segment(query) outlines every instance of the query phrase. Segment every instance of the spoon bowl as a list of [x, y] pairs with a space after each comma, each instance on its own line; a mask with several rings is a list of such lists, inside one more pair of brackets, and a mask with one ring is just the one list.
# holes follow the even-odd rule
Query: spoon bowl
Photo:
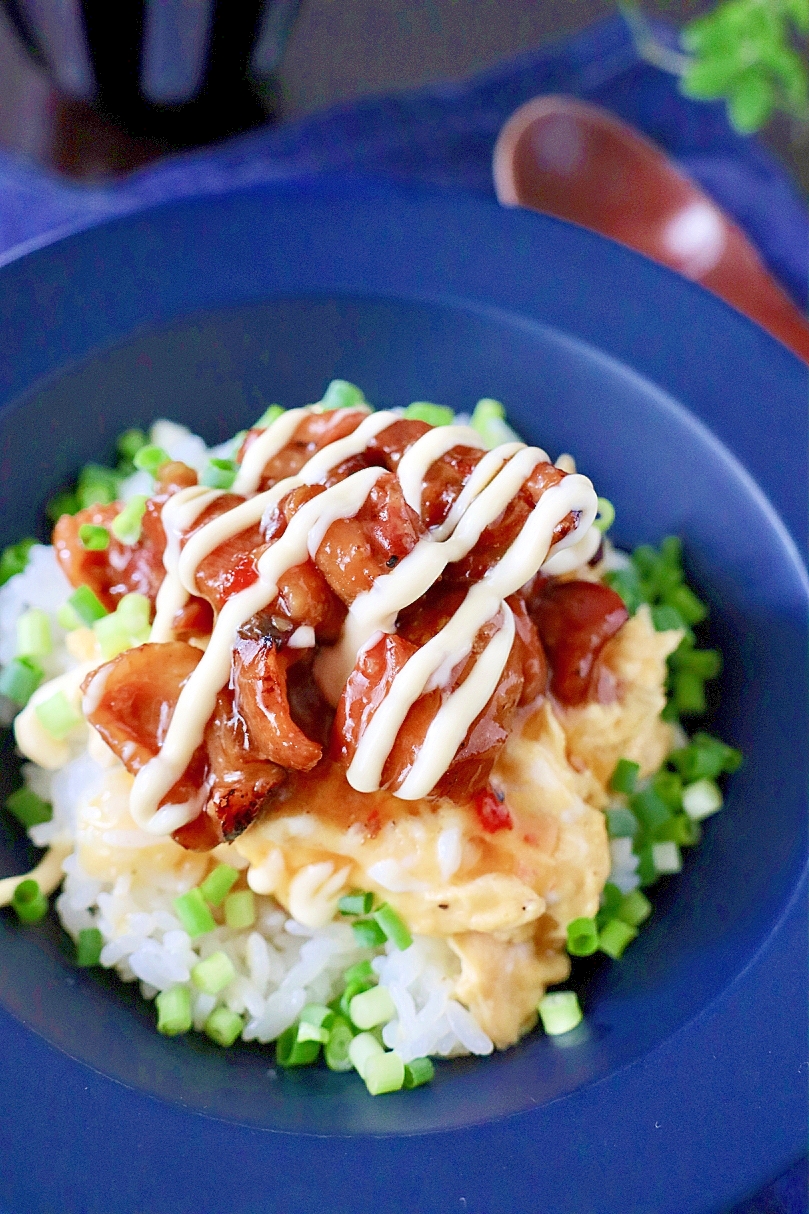
[[570, 97], [551, 95], [533, 99], [514, 112], [500, 132], [493, 154], [494, 183], [499, 201], [507, 206], [523, 206], [574, 222], [620, 242], [706, 287], [763, 327], [809, 363], [809, 324], [762, 264], [759, 255], [743, 233], [697, 185], [677, 169], [667, 156], [648, 139], [600, 108]]

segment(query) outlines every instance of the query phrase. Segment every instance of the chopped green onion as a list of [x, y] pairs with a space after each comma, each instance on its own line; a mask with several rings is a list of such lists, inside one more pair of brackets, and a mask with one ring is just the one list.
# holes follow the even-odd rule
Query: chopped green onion
[[352, 1069], [352, 1064], [349, 1054], [349, 1048], [354, 1036], [353, 1030], [348, 1020], [339, 1015], [334, 1021], [324, 1048], [324, 1058], [329, 1069], [338, 1072], [344, 1072]]
[[658, 874], [672, 874], [682, 871], [682, 859], [679, 847], [672, 840], [658, 843], [654, 843], [651, 848], [653, 861]]
[[607, 918], [615, 917], [617, 911], [621, 904], [624, 896], [620, 888], [613, 883], [608, 881], [605, 885], [601, 895], [601, 909], [607, 913]]
[[603, 533], [609, 530], [615, 519], [615, 509], [612, 503], [607, 499], [603, 497], [598, 497], [597, 501], [598, 507], [598, 514], [594, 522], [594, 526]]
[[338, 899], [338, 909], [342, 915], [364, 915], [369, 914], [373, 906], [374, 896], [371, 892], [356, 890]]
[[616, 918], [607, 922], [599, 934], [599, 949], [616, 960], [620, 958], [628, 944], [635, 939], [638, 933], [636, 928]]
[[0, 694], [4, 695], [21, 707], [25, 706], [33, 693], [41, 683], [44, 676], [44, 671], [40, 665], [32, 659], [24, 657], [12, 659], [0, 674]]
[[654, 862], [651, 845], [646, 845], [635, 848], [638, 856], [638, 866], [636, 870], [639, 882], [642, 887], [650, 885], [654, 883], [659, 875]]
[[191, 977], [195, 985], [206, 994], [215, 995], [225, 988], [234, 978], [236, 972], [232, 962], [228, 955], [222, 951], [217, 951], [195, 965], [191, 970]]
[[368, 1030], [380, 1025], [386, 1024], [396, 1016], [396, 1007], [386, 987], [382, 986], [377, 986], [356, 995], [350, 1000], [349, 1015], [352, 1022], [359, 1030]]
[[210, 1014], [204, 1025], [204, 1031], [215, 1043], [224, 1048], [230, 1047], [241, 1033], [244, 1027], [243, 1018], [224, 1006], [217, 1006]]
[[639, 927], [652, 913], [652, 905], [640, 889], [635, 889], [622, 898], [616, 917], [633, 928]]
[[[103, 659], [107, 661], [128, 649], [132, 647], [135, 639], [126, 625], [125, 621], [116, 612], [103, 617], [95, 622], [92, 627], [100, 648]], [[149, 636], [144, 636], [144, 641]]]
[[383, 931], [385, 935], [398, 949], [405, 950], [412, 945], [412, 937], [406, 925], [389, 903], [383, 903], [373, 914], [373, 918]]
[[277, 1063], [284, 1068], [311, 1064], [318, 1056], [320, 1045], [318, 1041], [306, 1040], [298, 1041], [298, 1023], [288, 1027], [277, 1039], [275, 1055]]
[[699, 623], [706, 619], [708, 615], [708, 608], [694, 593], [687, 585], [680, 585], [666, 593], [666, 603], [675, 609], [686, 624], [691, 625]]
[[140, 429], [133, 428], [126, 431], [119, 436], [116, 445], [118, 452], [122, 458], [130, 463], [134, 463], [134, 458], [140, 450], [148, 445], [147, 435]]
[[213, 906], [220, 906], [238, 878], [238, 870], [227, 864], [220, 864], [209, 873], [199, 887], [202, 895], [206, 902]]
[[76, 497], [80, 508], [85, 509], [95, 504], [106, 505], [115, 501], [118, 493], [119, 477], [112, 469], [97, 464], [89, 464], [84, 467], [79, 476], [76, 493]]
[[46, 515], [51, 522], [56, 523], [64, 514], [75, 515], [81, 507], [76, 494], [70, 491], [62, 491], [51, 497], [46, 506]]
[[741, 753], [705, 732], [697, 732], [688, 747], [670, 753], [668, 761], [678, 769], [684, 781], [690, 783], [704, 777], [713, 778], [724, 772], [731, 773], [737, 770], [742, 761]]
[[687, 786], [683, 793], [683, 807], [689, 818], [695, 821], [700, 821], [721, 809], [723, 804], [722, 793], [714, 781], [708, 778], [704, 778]]
[[688, 670], [678, 670], [673, 677], [673, 699], [679, 713], [683, 715], [701, 715], [705, 712], [706, 704], [704, 685], [704, 679], [692, 671]]
[[676, 608], [666, 603], [652, 606], [651, 611], [652, 622], [655, 630], [659, 632], [679, 629], [683, 629], [686, 625]]
[[136, 469], [143, 471], [155, 476], [162, 466], [171, 461], [171, 456], [161, 447], [150, 444], [139, 449], [132, 461]]
[[338, 1004], [340, 1012], [346, 1017], [350, 1017], [350, 1004], [354, 997], [359, 994], [374, 988], [375, 981], [362, 978], [356, 978], [347, 982], [345, 989], [339, 1000]]
[[[325, 1030], [327, 1036], [335, 1021], [336, 1015], [333, 1009], [325, 1005], [316, 1003], [311, 1003], [304, 1006], [299, 1015], [299, 1024]], [[299, 1036], [299, 1040], [304, 1039]]]
[[78, 967], [87, 968], [98, 966], [100, 962], [100, 957], [104, 943], [102, 934], [98, 928], [92, 927], [80, 930], [76, 948], [76, 963]]
[[50, 654], [52, 650], [52, 640], [50, 620], [46, 612], [37, 608], [31, 608], [19, 617], [17, 623], [17, 656], [37, 658]]
[[302, 1010], [299, 1017], [297, 1036], [297, 1041], [301, 1043], [311, 1041], [323, 1044], [328, 1042], [331, 1030], [336, 1018], [334, 1010], [326, 1005], [312, 1003], [306, 1005]]
[[638, 821], [629, 809], [620, 806], [615, 808], [608, 808], [605, 812], [607, 824], [607, 830], [609, 838], [633, 837], [637, 834], [639, 827]]
[[624, 603], [630, 615], [634, 615], [641, 604], [646, 601], [637, 572], [633, 565], [626, 569], [608, 571], [604, 576], [605, 582], [617, 593]]
[[697, 821], [693, 820], [685, 813], [678, 813], [660, 828], [654, 832], [654, 841], [659, 842], [669, 840], [681, 846], [693, 846], [699, 842], [702, 834], [701, 829]]
[[640, 764], [626, 759], [620, 758], [610, 780], [610, 790], [627, 794], [634, 792], [638, 775], [640, 770]]
[[434, 1065], [429, 1057], [420, 1057], [412, 1060], [405, 1064], [403, 1085], [405, 1089], [412, 1089], [432, 1081], [434, 1077]]
[[630, 807], [634, 815], [648, 831], [653, 831], [671, 817], [671, 811], [669, 807], [651, 786], [631, 795], [630, 800]]
[[652, 787], [657, 796], [674, 812], [679, 812], [682, 808], [682, 781], [680, 776], [676, 773], [663, 769], [656, 773], [652, 780]]
[[48, 910], [48, 900], [42, 892], [37, 881], [30, 878], [20, 882], [15, 888], [12, 900], [12, 905], [20, 921], [26, 923], [33, 923], [43, 918]]
[[545, 1031], [548, 1035], [555, 1036], [568, 1032], [582, 1022], [583, 1014], [576, 993], [572, 991], [559, 991], [546, 994], [538, 1005], [538, 1011]]
[[340, 408], [350, 408], [366, 403], [363, 393], [359, 388], [347, 381], [339, 379], [335, 379], [330, 382], [320, 403], [325, 410], [332, 410]]
[[267, 428], [276, 420], [286, 411], [280, 405], [272, 404], [265, 411], [259, 419], [255, 422], [254, 428]]
[[369, 1032], [360, 1032], [349, 1044], [349, 1057], [353, 1066], [364, 1080], [366, 1067], [371, 1059], [384, 1053], [383, 1047], [375, 1036]]
[[300, 1022], [298, 1026], [297, 1039], [298, 1043], [311, 1042], [315, 1042], [319, 1044], [326, 1044], [329, 1039], [329, 1030], [323, 1027], [304, 1022]]
[[363, 1078], [370, 1094], [374, 1096], [400, 1090], [404, 1082], [404, 1064], [400, 1055], [395, 1051], [389, 1051], [369, 1058], [366, 1063]]
[[473, 411], [470, 421], [470, 426], [479, 433], [485, 444], [490, 449], [500, 444], [517, 440], [518, 436], [505, 421], [505, 410], [502, 403], [490, 398], [484, 398], [479, 400]]
[[176, 897], [173, 903], [177, 915], [183, 927], [192, 938], [213, 930], [216, 926], [215, 922], [199, 888], [194, 888]]
[[66, 602], [58, 608], [56, 616], [58, 623], [67, 633], [83, 626], [83, 622], [78, 616], [69, 602]]
[[128, 593], [121, 598], [117, 605], [116, 612], [133, 633], [149, 626], [151, 607], [149, 600], [146, 596], [138, 593]]
[[567, 927], [567, 952], [574, 956], [589, 956], [598, 949], [598, 933], [594, 919], [580, 917], [570, 922]]
[[0, 555], [0, 586], [4, 585], [13, 576], [24, 571], [28, 563], [30, 551], [37, 541], [30, 538], [26, 538], [3, 549]]
[[358, 980], [374, 984], [378, 980], [370, 960], [364, 960], [354, 964], [345, 971], [343, 978], [346, 984]]
[[227, 896], [224, 902], [224, 917], [226, 925], [230, 928], [236, 930], [241, 930], [252, 926], [256, 921], [255, 896], [251, 889], [237, 891]]
[[113, 533], [120, 542], [130, 546], [136, 544], [141, 537], [142, 523], [145, 512], [147, 499], [145, 495], [134, 495], [112, 522], [111, 527]]
[[412, 403], [405, 409], [403, 414], [405, 418], [422, 421], [434, 427], [450, 425], [454, 422], [455, 415], [453, 410], [447, 407], [427, 402], [418, 401]]
[[206, 465], [200, 476], [199, 484], [212, 488], [223, 490], [230, 490], [235, 480], [239, 466], [235, 461], [229, 459], [211, 458]]
[[106, 527], [89, 524], [82, 524], [79, 528], [79, 540], [83, 548], [88, 551], [99, 551], [106, 550], [109, 545], [109, 532]]
[[50, 736], [57, 740], [63, 740], [83, 719], [81, 713], [73, 706], [64, 691], [59, 691], [41, 703], [36, 705], [35, 712], [38, 721]]
[[6, 809], [13, 814], [26, 829], [51, 820], [52, 816], [52, 806], [27, 787], [21, 787], [9, 796], [5, 802]]
[[81, 622], [89, 627], [97, 620], [102, 618], [108, 614], [106, 609], [90, 587], [84, 584], [77, 588], [67, 601]]
[[374, 948], [384, 944], [387, 938], [386, 934], [374, 919], [362, 919], [352, 923], [352, 930], [357, 943], [361, 947]]
[[669, 662], [676, 670], [689, 670], [706, 681], [717, 677], [722, 670], [722, 657], [718, 650], [705, 650], [695, 649], [686, 643], [686, 637], [678, 648], [670, 655]]

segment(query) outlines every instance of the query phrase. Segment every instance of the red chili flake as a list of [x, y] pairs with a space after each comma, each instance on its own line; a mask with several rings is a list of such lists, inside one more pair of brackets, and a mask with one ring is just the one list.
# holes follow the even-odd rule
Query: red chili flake
[[473, 798], [473, 804], [481, 825], [487, 833], [494, 833], [500, 830], [513, 828], [513, 823], [510, 812], [504, 802], [500, 800], [491, 788], [487, 787], [477, 792]]
[[252, 554], [247, 554], [236, 562], [229, 574], [227, 596], [235, 595], [254, 583], [258, 580], [258, 571]]
[[369, 838], [375, 838], [381, 829], [381, 817], [378, 809], [373, 809], [366, 819], [365, 824], [366, 832]]

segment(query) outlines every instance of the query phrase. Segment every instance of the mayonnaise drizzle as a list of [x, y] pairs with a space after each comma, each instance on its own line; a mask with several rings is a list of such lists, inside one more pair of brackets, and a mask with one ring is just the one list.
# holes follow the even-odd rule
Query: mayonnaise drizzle
[[397, 473], [405, 500], [411, 508], [420, 513], [424, 479], [429, 469], [435, 461], [455, 447], [460, 446], [483, 449], [485, 445], [479, 434], [469, 426], [441, 426], [429, 430], [406, 451], [399, 463]]
[[[407, 711], [428, 686], [439, 686], [468, 655], [479, 628], [500, 614], [502, 622], [460, 687], [445, 699], [397, 796], [415, 800], [429, 793], [450, 763], [470, 725], [495, 692], [516, 635], [513, 615], [504, 600], [528, 581], [544, 562], [565, 550], [584, 551], [597, 509], [596, 495], [588, 478], [574, 473], [544, 492], [508, 551], [469, 592], [447, 625], [408, 660], [364, 731], [346, 777], [358, 791], [374, 791]], [[196, 816], [205, 800], [205, 789], [188, 804], [157, 806], [184, 772], [212, 714], [218, 693], [229, 679], [233, 646], [241, 626], [275, 599], [280, 579], [289, 569], [314, 556], [333, 522], [356, 516], [384, 470], [376, 467], [355, 472], [303, 505], [258, 561], [258, 581], [225, 602], [203, 657], [183, 687], [160, 753], [136, 774], [130, 808], [137, 825], [156, 834], [170, 833]], [[537, 465], [549, 459], [543, 450], [509, 442], [483, 456], [443, 524], [419, 540], [412, 551], [351, 605], [339, 644], [319, 652], [316, 673], [323, 691], [335, 704], [362, 647], [393, 631], [398, 613], [423, 595], [447, 567], [471, 552], [485, 528], [497, 519]], [[248, 499], [200, 528], [180, 552], [180, 536], [219, 493], [196, 488], [179, 492], [164, 507], [166, 579], [161, 587], [152, 639], [170, 639], [170, 619], [196, 589], [195, 576], [202, 561], [225, 541], [262, 520], [293, 488], [325, 482], [333, 468], [364, 451], [375, 436], [399, 419], [394, 413], [372, 413], [349, 435], [320, 449], [297, 474], [254, 496], [266, 463], [290, 441], [302, 419], [313, 411], [312, 407], [283, 413], [250, 447], [232, 490]], [[455, 446], [483, 446], [469, 427], [443, 427], [430, 430], [402, 456], [397, 473], [406, 500], [414, 510], [420, 507], [424, 479], [432, 463]], [[555, 545], [552, 531], [571, 510], [578, 513], [577, 525]]]

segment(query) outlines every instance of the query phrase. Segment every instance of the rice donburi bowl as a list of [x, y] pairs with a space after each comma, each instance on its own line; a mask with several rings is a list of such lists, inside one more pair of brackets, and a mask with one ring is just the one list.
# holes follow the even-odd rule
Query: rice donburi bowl
[[[333, 1069], [357, 1068], [373, 1092], [415, 1085], [430, 1077], [429, 1057], [507, 1048], [554, 1010], [545, 989], [568, 978], [571, 954], [602, 949], [618, 957], [649, 910], [638, 886], [678, 867], [679, 847], [696, 841], [699, 820], [722, 805], [713, 779], [737, 759], [712, 738], [691, 748], [666, 700], [673, 680], [685, 712], [689, 673], [717, 674], [716, 659], [697, 660], [689, 625], [701, 617], [671, 559], [650, 604], [626, 593], [636, 567], [605, 540], [596, 492], [568, 455], [556, 460], [518, 441], [495, 402], [481, 401], [468, 425], [434, 405], [375, 413], [351, 386], [336, 381], [316, 407], [269, 413], [217, 453], [169, 422], [130, 442], [137, 471], [84, 505], [80, 497], [56, 521], [52, 548], [36, 547], [2, 592], [4, 692], [23, 706], [13, 725], [23, 755], [30, 837], [51, 850], [31, 878], [47, 894], [66, 876], [56, 910], [81, 951], [158, 998], [158, 1028], [169, 1034], [203, 1027], [218, 1042], [275, 1040], [284, 1065], [312, 1061], [321, 1048]], [[42, 681], [24, 696], [25, 662]], [[38, 623], [49, 644], [24, 642]], [[15, 878], [5, 884], [5, 902], [23, 888]], [[35, 820], [37, 802], [54, 808]]]

